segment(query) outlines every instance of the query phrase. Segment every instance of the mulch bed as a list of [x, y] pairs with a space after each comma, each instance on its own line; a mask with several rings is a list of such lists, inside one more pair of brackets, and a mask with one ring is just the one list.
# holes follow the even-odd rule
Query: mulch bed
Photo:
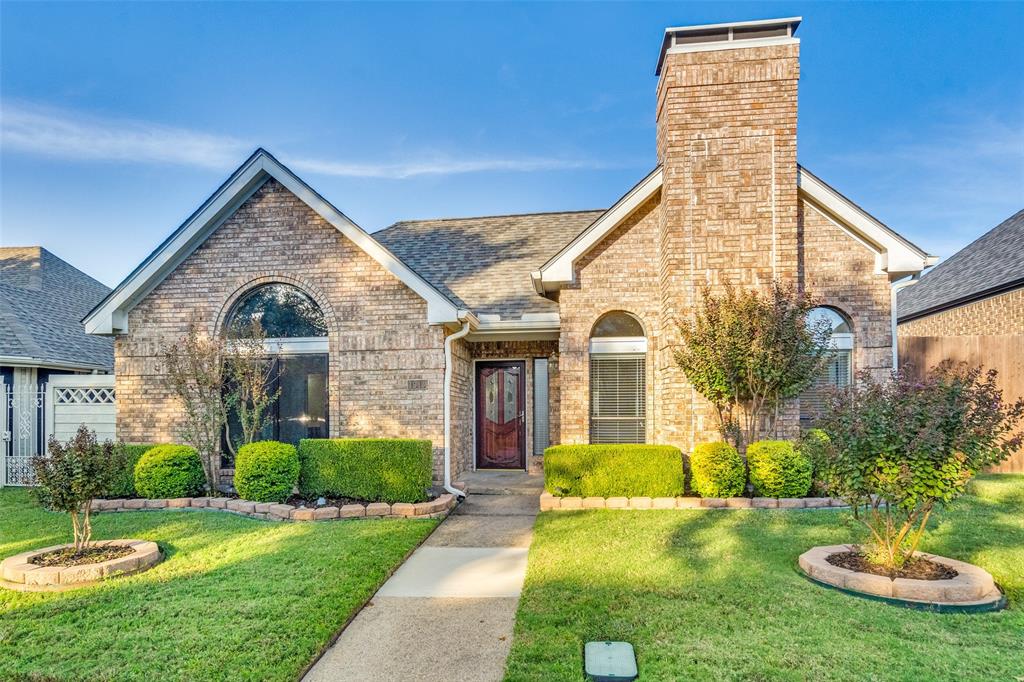
[[130, 555], [135, 551], [132, 547], [121, 545], [111, 545], [107, 546], [92, 546], [84, 548], [81, 552], [76, 553], [73, 547], [53, 551], [33, 557], [29, 561], [34, 564], [46, 567], [54, 566], [65, 567], [98, 563]]
[[922, 558], [912, 558], [906, 562], [902, 568], [894, 572], [888, 571], [885, 567], [870, 563], [863, 554], [855, 552], [843, 552], [830, 555], [826, 559], [829, 563], [835, 566], [858, 572], [884, 576], [894, 579], [899, 578], [922, 580], [942, 580], [951, 579], [957, 576], [958, 572], [951, 567]]

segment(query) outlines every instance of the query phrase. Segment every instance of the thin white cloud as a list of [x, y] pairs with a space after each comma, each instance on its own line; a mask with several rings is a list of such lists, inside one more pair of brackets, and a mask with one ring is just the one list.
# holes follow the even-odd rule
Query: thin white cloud
[[[106, 119], [16, 102], [4, 102], [0, 111], [0, 144], [5, 152], [15, 152], [61, 159], [131, 163], [167, 163], [226, 170], [237, 164], [257, 145], [250, 141], [132, 119]], [[551, 157], [475, 157], [463, 158], [439, 154], [419, 154], [414, 161], [397, 161], [373, 163], [282, 155], [281, 159], [298, 171], [335, 176], [392, 179], [500, 171], [519, 172], [610, 168], [607, 164], [591, 160]]]
[[846, 167], [848, 184], [852, 178], [859, 186], [856, 196], [874, 213], [892, 227], [931, 252], [946, 258], [1024, 206], [1024, 123], [995, 118], [988, 114], [960, 112], [925, 129], [894, 130], [875, 144], [874, 150], [839, 153], [828, 160], [838, 168]]
[[0, 143], [4, 150], [73, 160], [179, 164], [221, 169], [238, 163], [252, 147], [238, 139], [198, 132], [186, 129], [126, 119], [105, 119], [36, 106], [5, 102], [0, 110]]

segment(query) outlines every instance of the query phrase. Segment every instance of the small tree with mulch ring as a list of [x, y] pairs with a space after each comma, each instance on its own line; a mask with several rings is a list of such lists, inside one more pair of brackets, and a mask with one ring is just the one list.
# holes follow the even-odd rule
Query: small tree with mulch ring
[[87, 548], [91, 539], [91, 503], [94, 498], [102, 497], [108, 488], [114, 481], [123, 463], [114, 444], [110, 441], [98, 442], [95, 433], [82, 424], [72, 439], [64, 443], [51, 436], [48, 445], [49, 455], [37, 455], [32, 460], [37, 486], [33, 492], [40, 503], [51, 510], [68, 513], [71, 517], [74, 540], [74, 551], [77, 555]]
[[901, 369], [888, 382], [876, 382], [866, 372], [859, 375], [857, 383], [833, 394], [827, 414], [820, 424], [830, 437], [825, 447], [825, 482], [831, 494], [846, 499], [870, 533], [870, 541], [864, 545], [865, 559], [892, 572], [901, 568], [914, 554], [935, 506], [948, 504], [963, 494], [973, 475], [1004, 460], [1021, 447], [1022, 436], [1013, 432], [1024, 416], [1024, 400], [1006, 401], [996, 383], [996, 372], [945, 362], [929, 371], [920, 382]]

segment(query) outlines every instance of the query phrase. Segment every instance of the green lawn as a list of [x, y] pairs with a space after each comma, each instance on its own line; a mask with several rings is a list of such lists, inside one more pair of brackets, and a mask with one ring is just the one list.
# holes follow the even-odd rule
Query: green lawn
[[[224, 513], [193, 511], [154, 511], [98, 514], [94, 520], [94, 538], [140, 538], [158, 542], [167, 558], [148, 572], [65, 593], [21, 593], [0, 589], [0, 680], [293, 680], [404, 558], [438, 523], [433, 520], [374, 520], [315, 523], [273, 523]], [[70, 524], [67, 517], [37, 509], [25, 490], [0, 489], [0, 557], [70, 540]]]
[[847, 511], [631, 511], [546, 512], [538, 517], [524, 593], [518, 610], [513, 647], [507, 669], [507, 680], [581, 680], [583, 642], [590, 640], [627, 640], [635, 646], [642, 680], [969, 680], [1024, 681], [1024, 475], [983, 476], [973, 486], [974, 493], [938, 516], [924, 542], [924, 550], [972, 562], [988, 569], [1009, 595], [1009, 608], [1003, 612], [971, 615], [945, 615], [915, 611], [856, 598], [809, 583], [795, 569], [798, 555], [811, 546], [850, 542], [860, 534]]

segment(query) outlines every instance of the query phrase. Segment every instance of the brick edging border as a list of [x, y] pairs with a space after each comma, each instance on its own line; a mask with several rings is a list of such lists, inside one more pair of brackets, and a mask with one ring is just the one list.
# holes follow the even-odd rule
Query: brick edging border
[[540, 511], [547, 511], [594, 509], [628, 509], [632, 510], [645, 509], [789, 509], [813, 509], [849, 507], [842, 499], [828, 497], [802, 498], [733, 497], [729, 498], [671, 497], [557, 497], [545, 491], [540, 497]]
[[130, 511], [200, 509], [227, 512], [258, 519], [280, 521], [321, 521], [341, 519], [397, 517], [402, 518], [443, 518], [458, 504], [454, 495], [446, 493], [431, 501], [418, 503], [377, 503], [344, 505], [340, 507], [328, 506], [315, 508], [297, 507], [287, 504], [263, 503], [231, 498], [215, 497], [204, 497], [161, 499], [93, 499], [91, 510], [99, 512], [111, 511], [115, 512]]
[[70, 566], [43, 566], [31, 563], [32, 558], [52, 551], [73, 547], [73, 544], [63, 544], [26, 551], [6, 558], [0, 564], [0, 585], [9, 589], [31, 592], [64, 590], [73, 587], [80, 587], [94, 584], [102, 580], [138, 573], [149, 569], [161, 561], [163, 556], [156, 542], [136, 539], [115, 539], [91, 543], [95, 547], [112, 546], [126, 546], [134, 550], [131, 554], [95, 563]]

